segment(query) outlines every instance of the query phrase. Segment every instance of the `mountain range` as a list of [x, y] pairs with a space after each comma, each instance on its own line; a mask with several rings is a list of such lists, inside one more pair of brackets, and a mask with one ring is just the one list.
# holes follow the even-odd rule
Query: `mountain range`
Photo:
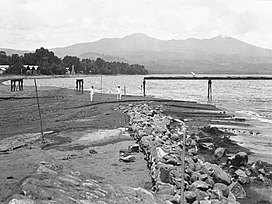
[[50, 49], [59, 57], [63, 57], [66, 55], [76, 56], [82, 59], [85, 58], [95, 59], [99, 57], [107, 61], [123, 61], [131, 64], [135, 63], [144, 65], [148, 69], [150, 73], [177, 73], [188, 74], [192, 71], [196, 73], [239, 74], [272, 74], [272, 50], [259, 47], [249, 44], [231, 37], [223, 36], [219, 36], [209, 39], [199, 39], [191, 38], [184, 40], [159, 40], [140, 33], [136, 33], [122, 38], [106, 38], [92, 42], [80, 43], [65, 47], [54, 48]]

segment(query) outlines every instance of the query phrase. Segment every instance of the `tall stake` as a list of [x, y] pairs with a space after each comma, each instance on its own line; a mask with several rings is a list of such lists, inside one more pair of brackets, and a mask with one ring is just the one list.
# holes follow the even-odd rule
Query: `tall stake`
[[41, 114], [39, 102], [38, 89], [37, 88], [36, 79], [34, 79], [35, 87], [37, 101], [39, 114], [40, 122], [41, 129], [42, 143], [46, 142], [44, 140], [43, 128]]
[[186, 147], [185, 149], [186, 145], [186, 127], [184, 127], [182, 128], [183, 134], [183, 144], [182, 159], [181, 174], [181, 194], [180, 203], [183, 204], [184, 202], [184, 181], [185, 165], [185, 153]]

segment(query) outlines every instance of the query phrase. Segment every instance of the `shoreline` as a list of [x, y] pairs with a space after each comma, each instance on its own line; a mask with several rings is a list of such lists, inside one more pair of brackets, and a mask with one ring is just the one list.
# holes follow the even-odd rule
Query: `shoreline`
[[[224, 112], [230, 117], [239, 115], [245, 118], [243, 114], [235, 114], [235, 112], [220, 108], [213, 104], [205, 103], [200, 103], [192, 101], [184, 101], [168, 99], [152, 97], [148, 96], [144, 98], [144, 97], [136, 95], [127, 95], [125, 101], [128, 102], [149, 101], [151, 100], [163, 102], [176, 102], [189, 103], [188, 107], [193, 109], [192, 104], [197, 104], [203, 105], [212, 106], [219, 112]], [[99, 101], [91, 104], [87, 104], [83, 102], [82, 106], [75, 106], [75, 108], [85, 107], [93, 105], [96, 105], [108, 103], [116, 103], [114, 94], [106, 93], [102, 93], [102, 95], [99, 93], [95, 93]], [[9, 99], [7, 100], [16, 99], [36, 99], [36, 95], [29, 93], [34, 91], [33, 87], [29, 86], [25, 86], [27, 94], [31, 95], [30, 97], [24, 96], [20, 98], [18, 95], [20, 95], [19, 92], [13, 92], [13, 94], [8, 91], [13, 96], [9, 97], [5, 96], [0, 98], [1, 99]], [[77, 78], [77, 76], [82, 76], [89, 77], [89, 75], [79, 75], [75, 76], [75, 75], [71, 76], [69, 75], [65, 76], [59, 75], [55, 75], [53, 76], [24, 76], [29, 79], [36, 78], [48, 79], [53, 78]], [[73, 95], [74, 91], [73, 89], [63, 88], [51, 86], [48, 87], [44, 86], [39, 87], [41, 92], [46, 91], [50, 92], [50, 90], [55, 90], [57, 93], [57, 90], [63, 90], [67, 89], [69, 93]], [[0, 94], [1, 92], [1, 87], [9, 87], [6, 85], [2, 82], [9, 80], [12, 76], [4, 77], [4, 79], [0, 76]], [[229, 129], [237, 129], [243, 127], [238, 125], [238, 121], [233, 120], [234, 123], [229, 123]], [[244, 137], [240, 140], [236, 138], [238, 138], [238, 132], [234, 132], [235, 135], [231, 137], [238, 143], [242, 144]], [[39, 97], [44, 99], [53, 97], [55, 96], [48, 96], [41, 94]], [[85, 98], [87, 98], [89, 91], [84, 91]], [[262, 155], [257, 155], [253, 158], [258, 159]], [[245, 148], [249, 149], [249, 146], [245, 146]], [[215, 126], [221, 126], [216, 124], [215, 124]], [[214, 125], [213, 123], [208, 125]], [[196, 106], [193, 108], [197, 108], [197, 105]], [[247, 123], [248, 121], [242, 122]], [[127, 98], [132, 98], [131, 100]], [[81, 97], [81, 101], [83, 101], [82, 99]], [[252, 124], [248, 124], [252, 126]]]
[[[228, 128], [231, 132], [232, 129], [237, 129], [237, 133], [234, 131], [235, 136], [232, 136], [233, 140], [237, 143], [248, 149], [253, 148], [248, 145], [244, 145], [244, 141], [249, 134], [253, 131], [253, 134], [257, 132], [259, 135], [260, 128], [256, 124], [251, 121], [250, 117], [240, 113], [239, 114], [235, 111], [231, 111], [227, 109], [218, 107], [214, 104], [206, 103], [201, 103], [193, 101], [181, 101], [182, 102], [186, 102], [190, 103], [189, 107], [191, 108], [191, 103], [210, 105], [215, 107], [220, 112], [226, 112], [227, 115], [235, 117], [237, 116], [246, 119], [244, 123], [250, 127], [246, 135], [241, 135], [238, 130], [239, 129], [243, 129], [243, 125], [239, 126], [238, 121], [234, 121], [234, 123], [230, 123]], [[143, 100], [143, 101], [148, 100], [154, 100], [164, 102], [181, 102], [178, 100], [167, 99], [161, 98], [157, 98], [152, 96], [148, 96], [144, 98], [140, 95], [127, 95], [127, 97], [135, 98], [130, 100], [126, 99], [127, 102], [135, 102]], [[78, 75], [61, 75], [45, 76], [47, 75], [39, 76], [24, 76], [28, 79], [37, 78], [45, 79], [56, 78], [75, 78], [83, 76], [84, 77], [88, 77], [92, 76], [96, 77], [98, 75], [87, 75], [82, 74]], [[96, 105], [107, 103], [115, 103], [115, 101], [107, 102], [106, 101], [111, 98], [114, 98], [114, 94], [108, 93], [102, 93], [102, 97], [100, 93], [97, 93], [99, 100], [99, 102], [95, 102]], [[250, 161], [254, 161], [254, 160], [262, 158], [269, 162], [271, 162], [268, 155], [264, 153], [263, 154], [256, 152], [252, 152], [250, 157]], [[35, 94], [28, 98], [28, 97], [24, 96], [20, 98], [15, 91], [15, 96], [9, 97], [5, 96], [0, 98], [1, 99], [31, 99], [36, 98]], [[51, 86], [48, 87], [44, 86], [39, 87], [40, 91], [55, 89], [55, 90], [60, 89], [66, 89], [66, 88], [57, 87]], [[4, 82], [15, 76], [7, 76], [8, 77], [0, 77], [0, 86], [4, 86], [6, 87], [8, 86], [2, 83]], [[216, 126], [221, 126], [216, 124], [215, 125], [212, 123], [208, 125]], [[33, 87], [29, 86], [25, 86], [27, 89]], [[87, 96], [89, 91], [85, 89], [85, 95], [87, 91]], [[39, 96], [42, 98], [46, 98], [48, 96]], [[74, 89], [67, 89], [68, 90], [74, 92]], [[15, 77], [21, 78], [19, 76], [16, 76]], [[50, 98], [55, 96], [49, 96]], [[255, 125], [257, 129], [254, 129]], [[269, 158], [267, 160], [264, 158]], [[1, 94], [1, 87], [0, 92]], [[85, 106], [86, 104], [82, 105]], [[104, 97], [104, 102], [103, 100]]]
[[[127, 126], [128, 122], [124, 113], [118, 111], [118, 107], [122, 104], [138, 103], [154, 101], [167, 109], [166, 113], [173, 117], [175, 115], [187, 122], [193, 132], [202, 127], [208, 125], [211, 118], [217, 119], [230, 117], [222, 112], [223, 111], [212, 105], [192, 102], [169, 100], [162, 100], [154, 98], [144, 98], [140, 96], [125, 96], [123, 101], [116, 101], [114, 94], [97, 94], [94, 100], [102, 100], [98, 102], [90, 102], [88, 92], [82, 95], [75, 94], [75, 91], [62, 88], [50, 87], [40, 87], [39, 93], [42, 100], [43, 119], [45, 122], [45, 131], [53, 131], [53, 133], [46, 134], [46, 138], [54, 145], [48, 145], [51, 148], [45, 147], [40, 150], [34, 145], [33, 149], [37, 152], [41, 151], [56, 162], [61, 162], [51, 157], [59, 152], [61, 148], [65, 152], [70, 153], [66, 157], [73, 154], [79, 154], [80, 148], [86, 149], [91, 148], [98, 148], [101, 144], [101, 151], [107, 151], [108, 145], [113, 145], [112, 148], [116, 151], [116, 144], [124, 144], [128, 138], [120, 138], [116, 140], [103, 141], [92, 146], [85, 145], [68, 147], [78, 136], [75, 137], [74, 133], [85, 134], [89, 135], [85, 130], [100, 130], [114, 129]], [[10, 131], [8, 135], [19, 135], [23, 133], [35, 133], [39, 132], [38, 116], [33, 116], [36, 110], [36, 100], [35, 96], [32, 92], [34, 91], [33, 87], [26, 87], [25, 93], [12, 93], [16, 96], [23, 94], [25, 96], [29, 95], [31, 97], [24, 99], [24, 104], [21, 104], [21, 99], [12, 99], [0, 101], [4, 107], [14, 109], [16, 113], [12, 113], [12, 111], [6, 112], [9, 121], [4, 120], [7, 123], [0, 126]], [[21, 152], [29, 152], [23, 147], [21, 147], [14, 151], [16, 157], [12, 157], [13, 151], [6, 156], [12, 164]], [[24, 172], [17, 172], [19, 176], [15, 180], [20, 180], [21, 176], [31, 172], [37, 163], [29, 166]], [[6, 184], [10, 182], [3, 178], [7, 175], [5, 173], [0, 182]], [[14, 121], [14, 117], [18, 116], [18, 112], [25, 115]], [[116, 175], [116, 180], [109, 182], [116, 182], [120, 179], [120, 175]], [[74, 158], [73, 165], [82, 165], [77, 162]], [[12, 168], [8, 167], [5, 171], [9, 170], [12, 174]], [[96, 177], [101, 170], [99, 168], [96, 171]], [[17, 109], [18, 105], [20, 105], [23, 110]], [[31, 115], [30, 120], [23, 122], [21, 120], [29, 119]], [[3, 86], [1, 83], [0, 88], [2, 91]], [[26, 161], [30, 162], [26, 155]], [[79, 169], [83, 172], [83, 166]], [[8, 124], [10, 128], [4, 127]], [[136, 185], [135, 181], [130, 181]], [[123, 166], [119, 171], [126, 167]], [[50, 96], [48, 99], [44, 96]], [[12, 121], [13, 125], [8, 123]], [[141, 169], [144, 164], [140, 165]], [[143, 187], [149, 188], [148, 185]], [[134, 144], [132, 140], [130, 144]], [[136, 171], [130, 170], [132, 173]], [[14, 181], [10, 186], [14, 185]], [[148, 174], [145, 171], [145, 176]], [[48, 159], [46, 156], [44, 159]]]

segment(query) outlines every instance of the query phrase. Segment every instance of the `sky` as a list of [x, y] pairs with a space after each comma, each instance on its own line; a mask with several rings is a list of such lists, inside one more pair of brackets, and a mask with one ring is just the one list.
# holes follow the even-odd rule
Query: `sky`
[[195, 38], [211, 38], [220, 35], [233, 37], [251, 44], [262, 47], [272, 49], [272, 0], [0, 0], [0, 47], [24, 50], [34, 50], [41, 47], [49, 48], [62, 47], [83, 42], [90, 42], [105, 38], [122, 38], [133, 33], [143, 33], [151, 37], [163, 40]]

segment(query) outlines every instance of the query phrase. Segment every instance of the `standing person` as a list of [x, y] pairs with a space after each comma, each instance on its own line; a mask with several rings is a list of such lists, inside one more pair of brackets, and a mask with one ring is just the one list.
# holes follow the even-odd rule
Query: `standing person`
[[116, 90], [117, 94], [117, 100], [121, 100], [121, 97], [122, 95], [120, 86], [118, 86]]
[[94, 89], [94, 87], [92, 85], [90, 92], [90, 100], [93, 101]]

